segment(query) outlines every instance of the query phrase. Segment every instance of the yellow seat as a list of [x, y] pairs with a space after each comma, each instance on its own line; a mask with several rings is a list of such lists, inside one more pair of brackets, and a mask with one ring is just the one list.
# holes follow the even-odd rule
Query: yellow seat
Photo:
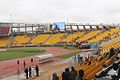
[[16, 36], [14, 41], [12, 45], [13, 46], [22, 46], [26, 44], [26, 42], [27, 44], [30, 39], [31, 38], [26, 35], [19, 35], [17, 36]]

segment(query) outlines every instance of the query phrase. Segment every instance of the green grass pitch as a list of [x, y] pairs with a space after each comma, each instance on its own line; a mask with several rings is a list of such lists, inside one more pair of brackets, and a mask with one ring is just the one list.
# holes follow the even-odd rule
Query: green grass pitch
[[14, 59], [19, 58], [30, 56], [31, 56], [44, 53], [45, 51], [46, 53], [46, 50], [39, 48], [11, 48], [6, 51], [4, 51], [0, 52], [0, 61], [10, 60]]

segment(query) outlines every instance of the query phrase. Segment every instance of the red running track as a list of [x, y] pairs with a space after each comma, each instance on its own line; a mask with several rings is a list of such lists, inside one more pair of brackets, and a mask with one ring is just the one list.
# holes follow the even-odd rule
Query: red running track
[[[33, 56], [21, 58], [16, 59], [12, 60], [4, 61], [0, 62], [0, 77], [3, 77], [13, 75], [17, 73], [18, 72], [18, 68], [17, 61], [19, 60], [20, 61], [19, 65], [19, 69], [21, 72], [24, 68], [23, 67], [23, 61], [27, 62], [26, 63], [26, 67], [27, 66], [33, 65], [31, 62], [31, 58], [33, 58], [34, 61], [34, 66], [36, 63], [36, 56], [39, 56], [37, 55]], [[48, 48], [44, 48], [48, 51], [45, 53], [53, 54], [54, 56], [58, 56], [66, 54], [69, 54], [70, 52], [74, 52], [77, 50], [69, 50], [61, 48], [56, 48], [46, 47]], [[77, 52], [79, 51], [78, 49]], [[43, 65], [45, 64], [40, 64]]]

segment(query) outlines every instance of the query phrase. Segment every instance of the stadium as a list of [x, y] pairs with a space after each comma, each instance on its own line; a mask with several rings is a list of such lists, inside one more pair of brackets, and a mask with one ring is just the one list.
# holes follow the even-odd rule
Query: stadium
[[[24, 70], [26, 67], [38, 65], [40, 70], [39, 71], [39, 76], [31, 79], [36, 80], [53, 80], [53, 74], [56, 73], [59, 79], [59, 80], [63, 80], [63, 72], [68, 68], [74, 67], [77, 72], [78, 72], [83, 69], [84, 73], [84, 74], [83, 78], [88, 80], [97, 79], [101, 79], [106, 80], [112, 78], [106, 73], [110, 72], [110, 71], [115, 64], [119, 65], [120, 61], [119, 62], [120, 56], [119, 57], [120, 48], [119, 50], [120, 44], [120, 30], [119, 26], [111, 25], [104, 25], [102, 24], [98, 25], [94, 25], [84, 24], [86, 25], [75, 23], [56, 22], [52, 23], [36, 24], [14, 23], [0, 23], [0, 79], [3, 80], [25, 80], [25, 75]], [[79, 60], [78, 56], [82, 57], [83, 58]]]

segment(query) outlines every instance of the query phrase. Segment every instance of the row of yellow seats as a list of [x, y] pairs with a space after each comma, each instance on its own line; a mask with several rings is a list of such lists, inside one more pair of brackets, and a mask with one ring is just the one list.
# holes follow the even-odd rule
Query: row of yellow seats
[[[88, 77], [91, 72], [94, 72], [94, 74], [95, 74], [100, 71], [102, 70], [101, 65], [103, 65], [107, 59], [108, 58], [103, 59], [102, 61], [98, 62], [96, 60], [95, 61], [96, 57], [93, 62], [92, 60], [92, 62], [89, 66], [88, 64], [80, 66], [81, 67], [76, 68], [77, 71], [82, 70], [84, 70], [85, 73], [84, 78], [90, 79]], [[62, 80], [62, 77], [60, 75], [59, 79]], [[98, 70], [96, 70], [96, 69], [97, 69]], [[95, 70], [95, 71], [94, 71], [94, 70]]]
[[91, 63], [93, 64], [87, 66], [84, 68], [82, 69], [85, 71], [85, 75], [83, 76], [87, 79], [90, 79], [95, 78], [96, 73], [97, 73], [103, 69], [102, 65], [105, 64], [107, 66], [111, 65], [115, 60], [116, 55], [115, 55], [110, 58], [111, 59], [106, 58], [99, 62], [95, 61]]
[[[110, 58], [111, 59], [106, 58], [99, 62], [95, 61], [95, 58], [94, 61], [90, 64], [92, 65], [87, 66], [89, 65], [84, 65], [78, 68], [77, 67], [77, 71], [79, 71], [81, 69], [85, 71], [85, 76], [84, 77], [88, 79], [93, 78], [95, 78], [96, 73], [102, 70], [103, 69], [102, 65], [105, 64], [107, 66], [111, 65], [115, 60], [116, 55], [115, 55]], [[114, 44], [116, 43], [117, 45], [118, 43], [115, 42], [119, 42], [120, 44], [120, 39], [119, 39], [117, 40], [116, 40], [112, 42], [110, 42], [104, 45], [103, 48], [108, 47], [107, 46], [109, 45], [109, 47]], [[61, 77], [60, 78], [61, 80]], [[105, 46], [105, 47], [104, 47], [104, 46]]]
[[109, 52], [111, 48], [119, 48], [120, 46], [120, 42], [118, 42], [112, 45], [109, 45], [109, 46], [102, 49], [102, 52]]
[[0, 47], [4, 47], [8, 45], [8, 42], [10, 37], [1, 37], [0, 40]]
[[103, 45], [102, 48], [102, 52], [105, 52], [106, 50], [106, 52], [110, 50], [110, 48], [114, 47], [112, 48], [118, 48], [120, 45], [120, 38], [117, 39], [112, 41], [108, 43]]
[[[90, 62], [93, 64], [89, 65], [88, 66], [88, 62], [87, 64], [80, 65], [75, 68], [76, 71], [82, 70], [86, 71], [85, 70], [90, 68], [94, 66], [96, 63], [96, 61], [97, 57], [95, 58]], [[62, 80], [62, 76], [59, 76], [59, 80]]]
[[102, 33], [94, 38], [88, 41], [92, 43], [94, 42], [98, 42], [105, 39], [105, 37], [109, 37], [107, 38], [111, 37], [112, 38], [118, 35], [117, 33], [120, 31], [120, 28], [115, 28], [111, 29]]
[[79, 42], [87, 40], [97, 35], [102, 32], [102, 30], [98, 30], [96, 31], [92, 31], [88, 33], [82, 37], [75, 41], [78, 42]]
[[120, 35], [120, 31], [118, 32], [117, 32], [109, 37], [112, 39], [116, 37], [119, 37]]
[[64, 42], [68, 42], [66, 43], [72, 42], [73, 39], [79, 37], [83, 36], [85, 34], [82, 32], [76, 32], [70, 35], [66, 38], [63, 40], [61, 41]]
[[25, 35], [18, 35], [20, 36], [16, 36], [14, 41], [12, 45], [15, 46], [21, 46], [27, 43], [28, 43], [28, 42], [30, 39], [31, 38]]
[[99, 62], [96, 61], [92, 62], [92, 64], [88, 66], [87, 66], [84, 68], [83, 69], [85, 72], [85, 76], [83, 76], [87, 79], [90, 79], [95, 78], [96, 73], [97, 73], [103, 69], [102, 65], [105, 64], [107, 66], [111, 65], [115, 60], [116, 55], [115, 55], [110, 58], [111, 59], [106, 58]]
[[63, 38], [65, 34], [63, 33], [57, 33], [59, 34], [54, 34], [43, 44], [47, 44], [47, 45], [51, 44], [55, 44], [61, 41]]
[[[107, 66], [105, 67], [107, 67], [114, 63], [115, 61], [115, 59], [116, 55], [114, 55], [109, 59], [106, 58], [99, 62], [97, 65], [99, 64], [99, 67], [94, 68], [96, 67], [92, 67], [92, 70], [90, 67], [91, 71], [89, 74], [87, 74], [86, 78], [89, 79], [95, 78], [96, 73], [97, 73], [103, 69], [102, 64], [103, 66], [103, 64]], [[95, 64], [95, 66], [96, 66], [96, 65]]]
[[46, 39], [49, 39], [47, 38], [51, 35], [47, 34], [41, 34], [39, 35], [38, 35], [30, 41], [32, 42], [30, 43], [35, 44], [39, 44], [43, 43]]
[[90, 69], [85, 70], [85, 74], [84, 77], [86, 78], [88, 75], [89, 74], [94, 71], [94, 70], [98, 68], [102, 65], [104, 64], [107, 59], [108, 58], [103, 59], [102, 61], [98, 62], [96, 62], [96, 64], [90, 67], [88, 68]]
[[[100, 61], [96, 61], [96, 58], [92, 60], [91, 64], [90, 65], [86, 64], [88, 65], [83, 65], [75, 69], [78, 71], [81, 70], [84, 70], [85, 74], [84, 73], [84, 78], [89, 79], [95, 78], [96, 73], [97, 73], [103, 69], [102, 65], [106, 64], [104, 65], [108, 66], [111, 65], [115, 60], [116, 55], [114, 55], [109, 59], [110, 58], [105, 58], [99, 62]], [[59, 79], [62, 80], [62, 78], [60, 75]], [[102, 56], [101, 55], [101, 57], [102, 57]]]

